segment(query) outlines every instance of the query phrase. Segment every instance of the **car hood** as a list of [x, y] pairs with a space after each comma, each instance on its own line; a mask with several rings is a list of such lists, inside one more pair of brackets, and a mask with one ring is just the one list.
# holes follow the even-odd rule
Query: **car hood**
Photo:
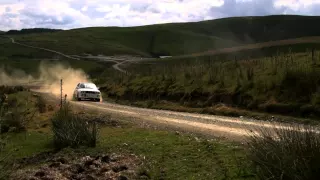
[[101, 92], [97, 89], [84, 88], [81, 88], [77, 90], [81, 92], [82, 91], [86, 91], [97, 92]]

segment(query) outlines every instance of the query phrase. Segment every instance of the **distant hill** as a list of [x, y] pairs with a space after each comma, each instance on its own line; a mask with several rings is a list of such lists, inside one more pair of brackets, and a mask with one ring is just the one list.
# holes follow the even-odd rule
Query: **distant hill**
[[171, 24], [166, 25], [169, 27], [180, 28], [186, 31], [227, 39], [242, 43], [266, 42], [267, 41], [282, 40], [292, 38], [296, 38], [308, 36], [320, 36], [320, 16], [309, 16], [287, 15], [273, 15], [271, 16], [263, 16], [241, 17], [224, 18], [220, 19], [199, 22]]
[[275, 15], [271, 16], [237, 17], [198, 22], [161, 24], [135, 27], [97, 27], [83, 28], [63, 31], [59, 30], [43, 29], [31, 29], [21, 30], [20, 32], [12, 31], [7, 32], [7, 34], [21, 34], [15, 37], [17, 41], [37, 46], [53, 49], [69, 54], [84, 54], [82, 53], [113, 55], [118, 54], [132, 54], [146, 56], [173, 56], [200, 52], [261, 42], [273, 41], [311, 36], [320, 36], [320, 16]]
[[55, 29], [39, 28], [31, 28], [33, 29], [28, 29], [14, 30], [10, 30], [7, 32], [5, 33], [8, 35], [24, 34], [28, 34], [41, 33], [45, 33], [52, 32], [63, 31], [59, 29]]
[[185, 31], [183, 29], [147, 27], [133, 27], [129, 28], [111, 27], [94, 27], [90, 28], [86, 28], [63, 31], [53, 33], [37, 34], [27, 34], [14, 37], [17, 41], [36, 46], [48, 48], [60, 51], [69, 54], [83, 54], [83, 53], [111, 55], [118, 54], [131, 54], [147, 56], [175, 55], [199, 52], [214, 48], [222, 48], [235, 46], [239, 44], [229, 40], [224, 40], [216, 37]]

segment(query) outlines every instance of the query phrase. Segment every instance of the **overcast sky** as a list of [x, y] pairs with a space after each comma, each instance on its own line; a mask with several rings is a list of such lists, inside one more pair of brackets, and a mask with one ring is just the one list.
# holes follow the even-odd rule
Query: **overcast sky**
[[213, 19], [224, 17], [237, 16], [265, 15], [278, 14], [320, 15], [320, 0], [0, 0], [0, 30], [41, 27], [66, 29], [93, 26], [134, 26], [173, 22], [178, 22], [197, 21]]

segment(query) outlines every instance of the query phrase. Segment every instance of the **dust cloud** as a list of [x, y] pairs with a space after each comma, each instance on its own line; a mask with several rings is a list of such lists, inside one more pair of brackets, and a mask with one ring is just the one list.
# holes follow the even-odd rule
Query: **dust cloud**
[[36, 77], [27, 74], [23, 71], [15, 69], [9, 73], [2, 68], [0, 68], [0, 85], [4, 85], [13, 86], [18, 85], [37, 86], [41, 86], [40, 90], [45, 92], [49, 92], [57, 96], [60, 96], [60, 80], [63, 79], [63, 95], [66, 94], [68, 99], [72, 99], [73, 92], [76, 86], [80, 82], [90, 82], [89, 78], [84, 71], [80, 69], [76, 69], [60, 64], [55, 64], [41, 63], [39, 66], [39, 75]]

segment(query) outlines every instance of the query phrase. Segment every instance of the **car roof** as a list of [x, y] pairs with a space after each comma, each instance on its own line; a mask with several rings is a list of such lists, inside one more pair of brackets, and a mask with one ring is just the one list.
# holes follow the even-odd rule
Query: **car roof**
[[77, 86], [81, 88], [86, 88], [90, 87], [96, 89], [94, 88], [98, 89], [98, 87], [93, 83], [79, 83]]
[[88, 84], [95, 85], [94, 83], [85, 82], [82, 82], [78, 84], [84, 84], [84, 85]]

